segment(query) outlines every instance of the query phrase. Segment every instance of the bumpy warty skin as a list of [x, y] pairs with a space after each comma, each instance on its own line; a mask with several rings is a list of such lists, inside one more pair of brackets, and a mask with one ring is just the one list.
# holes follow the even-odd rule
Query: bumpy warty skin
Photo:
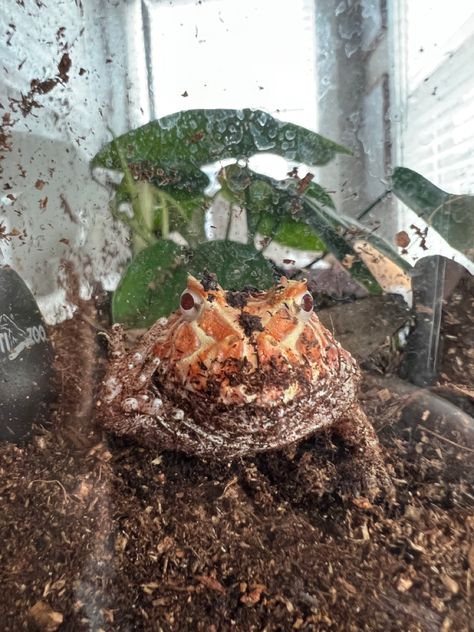
[[145, 445], [216, 458], [231, 458], [288, 446], [324, 428], [330, 427], [354, 448], [354, 458], [367, 464], [366, 471], [374, 475], [384, 467], [377, 438], [357, 400], [360, 375], [356, 362], [320, 322], [313, 310], [312, 299], [304, 281], [292, 281], [282, 278], [279, 285], [264, 293], [250, 289], [239, 292], [226, 292], [209, 277], [202, 283], [189, 276], [187, 287], [181, 296], [181, 308], [167, 319], [160, 319], [142, 337], [133, 349], [126, 350], [122, 328], [115, 325], [109, 336], [110, 360], [97, 405], [100, 420], [105, 428], [134, 439]]

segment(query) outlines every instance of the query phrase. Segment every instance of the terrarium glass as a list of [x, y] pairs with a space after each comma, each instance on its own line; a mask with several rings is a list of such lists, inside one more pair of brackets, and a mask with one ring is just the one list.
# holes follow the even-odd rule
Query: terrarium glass
[[1, 574], [5, 588], [0, 607], [1, 629], [80, 630], [468, 630], [474, 556], [473, 530], [474, 224], [473, 96], [474, 12], [467, 0], [455, 0], [447, 5], [430, 0], [171, 0], [17, 0], [0, 9], [2, 32], [0, 164], [0, 491]]

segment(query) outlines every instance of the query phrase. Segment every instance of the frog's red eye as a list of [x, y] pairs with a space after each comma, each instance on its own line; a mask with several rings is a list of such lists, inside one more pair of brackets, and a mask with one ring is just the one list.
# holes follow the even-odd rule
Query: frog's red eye
[[193, 295], [189, 292], [185, 291], [181, 296], [180, 303], [182, 310], [187, 311], [192, 310], [195, 306], [195, 301]]
[[313, 310], [314, 303], [312, 295], [308, 292], [303, 295], [303, 296], [301, 300], [301, 308], [306, 312], [312, 312]]
[[301, 317], [305, 320], [309, 319], [313, 313], [313, 309], [314, 303], [312, 295], [308, 292], [304, 293], [298, 300], [297, 298], [297, 303], [299, 306], [299, 313]]
[[194, 318], [197, 314], [202, 303], [202, 299], [198, 295], [191, 291], [187, 289], [181, 294], [180, 301], [180, 306], [182, 314], [187, 318], [190, 319]]

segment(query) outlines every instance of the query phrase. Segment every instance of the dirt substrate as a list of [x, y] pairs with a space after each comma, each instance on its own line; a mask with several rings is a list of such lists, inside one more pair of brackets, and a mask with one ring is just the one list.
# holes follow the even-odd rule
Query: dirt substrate
[[[229, 463], [216, 463], [171, 453], [157, 454], [103, 435], [92, 426], [89, 403], [97, 374], [93, 329], [74, 319], [54, 332], [62, 395], [52, 429], [39, 431], [23, 448], [4, 443], [0, 448], [0, 516], [1, 630], [9, 631], [28, 629], [71, 631], [264, 630], [385, 630], [461, 632], [469, 630], [474, 574], [473, 443], [467, 417], [444, 410], [414, 394], [366, 374], [362, 402], [374, 423], [394, 471], [396, 499], [372, 504], [363, 498], [341, 498], [334, 486], [335, 474], [347, 459], [328, 436], [319, 436], [293, 449]], [[467, 294], [463, 290], [463, 302], [453, 303], [449, 318], [462, 318]], [[455, 372], [457, 396], [469, 397], [468, 387]], [[458, 343], [457, 351], [465, 364], [473, 362]]]

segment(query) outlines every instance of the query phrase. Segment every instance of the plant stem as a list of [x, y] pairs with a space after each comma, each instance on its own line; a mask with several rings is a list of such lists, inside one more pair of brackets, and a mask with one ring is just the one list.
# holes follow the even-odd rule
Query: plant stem
[[130, 227], [132, 233], [137, 235], [144, 241], [146, 245], [151, 245], [157, 241], [155, 235], [146, 229], [137, 221], [135, 217], [130, 217], [125, 213], [118, 211], [114, 203], [111, 203], [110, 207], [112, 215], [117, 219], [126, 224]]
[[233, 212], [232, 203], [229, 203], [229, 211], [225, 235], [225, 241], [228, 241], [230, 236], [230, 232], [232, 223], [232, 216]]
[[[126, 214], [119, 213], [117, 209], [115, 215], [120, 219], [129, 225], [132, 231], [132, 237], [136, 234], [143, 240], [145, 244], [150, 245], [157, 241], [152, 229], [143, 213], [142, 204], [143, 200], [138, 187], [134, 180], [130, 170], [120, 147], [114, 138], [115, 145], [124, 175], [125, 184], [128, 190], [130, 196], [133, 213], [133, 218], [129, 218]], [[136, 240], [132, 239], [134, 243], [134, 251], [138, 251]]]
[[169, 235], [170, 229], [169, 212], [169, 208], [166, 200], [163, 200], [163, 203], [161, 207], [162, 223], [161, 227], [162, 233], [162, 237], [167, 240]]
[[361, 219], [367, 214], [377, 205], [391, 193], [391, 189], [388, 189], [381, 195], [365, 209], [360, 213], [356, 217], [357, 221]]

